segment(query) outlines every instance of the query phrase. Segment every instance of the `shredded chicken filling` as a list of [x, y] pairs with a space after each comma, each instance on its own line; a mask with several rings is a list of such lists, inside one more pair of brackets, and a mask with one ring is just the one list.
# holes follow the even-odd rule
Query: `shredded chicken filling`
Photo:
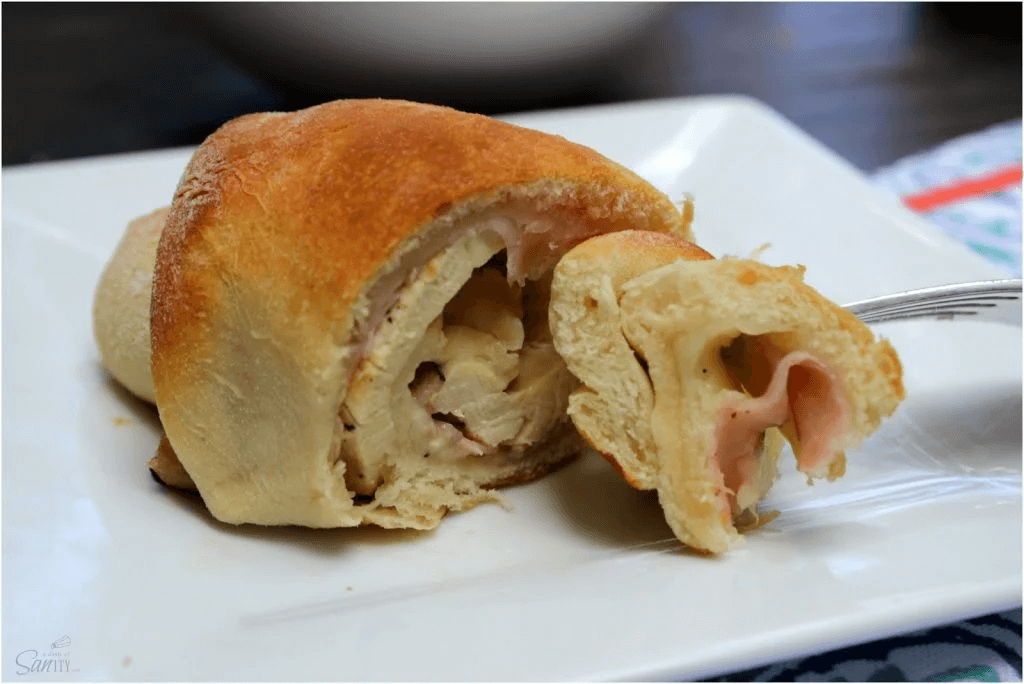
[[546, 326], [535, 326], [528, 336], [523, 324], [525, 302], [535, 311], [547, 309], [548, 292], [534, 281], [528, 281], [525, 287], [509, 284], [500, 264], [491, 263], [476, 271], [457, 296], [446, 307], [440, 319], [443, 344], [437, 357], [420, 363], [409, 389], [418, 404], [431, 415], [440, 434], [450, 437], [460, 456], [483, 453], [498, 446], [527, 447], [538, 439], [538, 428], [551, 421], [554, 403], [541, 401], [546, 390], [556, 389], [561, 362], [554, 350]]
[[[346, 486], [358, 495], [370, 495], [393, 474], [393, 465], [400, 461], [413, 468], [470, 468], [488, 459], [514, 459], [561, 421], [575, 383], [553, 346], [546, 319], [551, 279], [527, 280], [521, 285], [509, 281], [503, 248], [493, 235], [468, 235], [441, 256], [405, 292], [376, 336], [379, 358], [370, 355], [356, 374], [340, 418], [347, 428], [339, 447], [338, 460], [344, 462]], [[453, 296], [442, 289], [463, 283]], [[450, 271], [469, 270], [468, 279]], [[408, 331], [425, 325], [422, 335]]]

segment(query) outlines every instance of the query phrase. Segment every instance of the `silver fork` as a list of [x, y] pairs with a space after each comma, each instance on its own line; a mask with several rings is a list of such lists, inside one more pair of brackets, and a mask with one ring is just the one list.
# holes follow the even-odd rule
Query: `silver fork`
[[1021, 303], [1022, 279], [982, 281], [918, 289], [855, 302], [843, 307], [868, 324], [924, 318], [932, 318], [942, 320], [969, 319], [1021, 325], [1022, 312]]

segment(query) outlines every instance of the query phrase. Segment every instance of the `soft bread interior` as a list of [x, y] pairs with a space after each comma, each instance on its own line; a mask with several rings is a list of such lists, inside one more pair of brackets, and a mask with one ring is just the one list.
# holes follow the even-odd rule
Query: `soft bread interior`
[[749, 260], [730, 259], [693, 261], [682, 255], [630, 280], [615, 283], [620, 251], [599, 248], [612, 238], [599, 237], [569, 253], [555, 271], [550, 318], [556, 347], [583, 385], [570, 399], [569, 413], [583, 435], [620, 468], [628, 481], [640, 488], [657, 490], [669, 524], [684, 543], [705, 551], [722, 552], [738, 538], [737, 526], [748, 520], [774, 479], [783, 435], [792, 444], [800, 469], [810, 477], [840, 477], [844, 468], [844, 451], [854, 447], [894, 411], [903, 396], [900, 364], [890, 344], [876, 339], [862, 323], [803, 283], [801, 269], [769, 267]]
[[550, 320], [556, 348], [575, 377], [583, 378], [583, 384], [569, 399], [569, 412], [575, 425], [588, 442], [609, 459], [633, 486], [642, 489], [655, 489], [658, 473], [657, 452], [648, 418], [654, 406], [654, 393], [644, 360], [632, 348], [622, 333], [623, 323], [619, 301], [623, 284], [665, 264], [682, 259], [713, 259], [712, 255], [688, 241], [669, 235], [631, 231], [624, 231], [584, 241], [563, 258], [554, 271], [550, 309]]

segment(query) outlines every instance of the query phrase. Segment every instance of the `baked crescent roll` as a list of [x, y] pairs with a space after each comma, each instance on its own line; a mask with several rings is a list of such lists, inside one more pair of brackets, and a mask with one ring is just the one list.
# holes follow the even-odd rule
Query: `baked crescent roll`
[[[102, 273], [94, 296], [93, 313], [94, 334], [104, 365], [113, 378], [139, 398], [151, 404], [156, 402], [151, 370], [150, 305], [157, 248], [170, 207], [164, 207], [130, 222], [115, 251]], [[155, 456], [149, 461], [149, 467], [158, 480], [171, 487], [195, 491], [195, 486], [163, 435]]]
[[176, 190], [156, 255], [151, 308], [152, 380], [166, 438], [157, 461], [173, 471], [175, 455], [215, 518], [232, 523], [433, 528], [445, 514], [496, 497], [493, 488], [538, 477], [577, 455], [582, 445], [564, 410], [577, 382], [553, 348], [547, 319], [551, 270], [569, 248], [595, 235], [628, 229], [690, 235], [688, 218], [668, 198], [633, 173], [590, 150], [557, 137], [446, 108], [395, 101], [349, 99], [293, 113], [249, 115], [230, 122], [210, 136], [195, 153]]
[[764, 497], [776, 476], [780, 450], [788, 439], [800, 470], [810, 478], [837, 478], [845, 472], [845, 450], [854, 448], [893, 412], [904, 396], [901, 364], [889, 342], [876, 340], [865, 324], [803, 283], [803, 268], [773, 267], [745, 259], [717, 259], [683, 239], [668, 235], [621, 232], [594, 238], [574, 248], [559, 263], [553, 275], [550, 322], [555, 348], [582, 384], [569, 398], [568, 412], [581, 434], [614, 464], [633, 487], [657, 490], [668, 524], [683, 543], [703, 551], [722, 553], [739, 535], [737, 529], [754, 522], [757, 502]]
[[94, 335], [106, 368], [116, 380], [138, 397], [150, 403], [156, 403], [151, 371], [150, 325], [149, 321], [153, 271], [157, 247], [169, 210], [165, 207], [130, 222], [113, 255], [101, 275], [94, 298], [93, 315]]

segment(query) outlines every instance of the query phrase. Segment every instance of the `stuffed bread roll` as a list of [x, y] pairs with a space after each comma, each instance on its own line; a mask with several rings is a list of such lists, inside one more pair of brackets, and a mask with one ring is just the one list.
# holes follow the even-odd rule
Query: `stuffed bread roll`
[[[151, 404], [156, 403], [151, 371], [150, 314], [153, 275], [157, 249], [170, 207], [163, 207], [130, 222], [98, 282], [93, 305], [93, 323], [94, 335], [105, 367], [113, 378], [139, 398]], [[166, 485], [180, 489], [195, 491], [195, 484], [181, 465], [164, 435], [154, 456], [148, 464], [155, 478]]]
[[889, 342], [877, 340], [862, 322], [803, 283], [803, 268], [772, 267], [744, 259], [717, 259], [681, 238], [665, 235], [623, 232], [593, 238], [570, 251], [554, 270], [549, 318], [556, 349], [582, 384], [570, 397], [568, 412], [582, 435], [638, 489], [656, 489], [667, 520], [682, 543], [713, 554], [724, 551], [755, 518], [757, 502], [764, 497], [777, 474], [777, 463], [785, 439], [792, 445], [798, 468], [810, 478], [836, 479], [845, 472], [845, 450], [855, 447], [893, 412], [904, 396], [901, 365]]
[[153, 273], [157, 247], [169, 210], [164, 207], [130, 222], [113, 255], [101, 275], [94, 298], [93, 311], [93, 331], [105, 367], [118, 382], [138, 397], [152, 404], [155, 400], [151, 369], [150, 318]]
[[689, 234], [688, 219], [668, 198], [627, 169], [564, 139], [451, 109], [396, 101], [336, 101], [291, 114], [256, 114], [231, 121], [209, 137], [195, 153], [177, 188], [156, 254], [151, 307], [152, 381], [166, 437], [153, 467], [186, 472], [215, 518], [232, 523], [432, 528], [445, 514], [495, 497], [492, 488], [536, 478], [574, 457], [582, 446], [564, 408], [576, 382], [553, 348], [547, 318], [551, 270], [568, 248], [595, 235], [628, 229]]

